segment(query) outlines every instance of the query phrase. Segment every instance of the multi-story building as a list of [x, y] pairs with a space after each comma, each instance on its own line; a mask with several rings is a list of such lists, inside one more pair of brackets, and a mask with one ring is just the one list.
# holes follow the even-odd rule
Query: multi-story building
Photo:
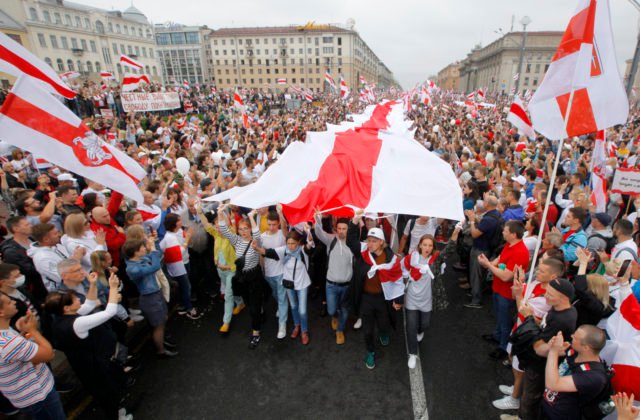
[[153, 79], [161, 80], [160, 65], [156, 58], [156, 49], [153, 27], [141, 11], [132, 6], [124, 11], [106, 10], [61, 0], [2, 0], [2, 11], [25, 30], [27, 42], [23, 43], [37, 56], [41, 58], [59, 72], [76, 71], [86, 78], [98, 80], [100, 71], [111, 71], [120, 79], [125, 72], [136, 72], [129, 69], [123, 69], [119, 62], [120, 55], [125, 54], [144, 64], [144, 71], [140, 70], [136, 73], [146, 73]]
[[191, 84], [202, 84], [211, 82], [211, 67], [207, 61], [206, 51], [211, 51], [204, 48], [208, 43], [208, 34], [212, 31], [206, 26], [188, 26], [172, 23], [159, 25], [155, 25], [156, 52], [161, 65], [163, 78], [168, 82], [182, 83], [185, 79]]
[[460, 62], [456, 62], [448, 65], [438, 72], [436, 79], [436, 84], [442, 89], [455, 91], [459, 91], [460, 83]]
[[[207, 51], [207, 61], [214, 71], [213, 77], [218, 88], [231, 88], [238, 86], [265, 91], [269, 89], [277, 91], [289, 85], [306, 87], [315, 91], [323, 91], [328, 88], [325, 84], [324, 72], [329, 72], [338, 84], [339, 77], [343, 77], [351, 90], [355, 92], [359, 86], [359, 77], [364, 77], [367, 81], [378, 82], [382, 67], [383, 80], [393, 80], [391, 73], [353, 28], [353, 21], [346, 27], [335, 25], [317, 25], [312, 23], [302, 26], [236, 28], [221, 28], [208, 34], [210, 57]], [[277, 79], [286, 79], [286, 84], [277, 84]]]
[[[522, 43], [524, 36], [524, 32], [510, 32], [484, 47], [476, 46], [460, 64], [460, 90], [467, 92], [480, 88], [486, 89], [490, 92], [509, 93], [516, 83], [513, 77], [517, 74]], [[553, 31], [527, 32], [521, 75], [519, 73], [519, 91], [527, 89], [535, 91], [541, 82], [563, 35], [563, 32]]]

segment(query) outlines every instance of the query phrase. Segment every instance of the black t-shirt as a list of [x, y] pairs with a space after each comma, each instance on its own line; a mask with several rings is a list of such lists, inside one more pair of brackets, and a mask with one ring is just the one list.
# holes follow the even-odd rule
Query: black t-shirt
[[544, 395], [543, 410], [546, 416], [550, 420], [579, 420], [581, 417], [581, 411], [580, 407], [588, 403], [598, 396], [607, 384], [607, 376], [604, 370], [593, 368], [594, 365], [601, 365], [593, 362], [578, 364], [575, 363], [575, 355], [566, 357], [559, 367], [559, 372], [560, 376], [572, 376], [577, 392], [556, 392], [545, 389]]
[[491, 240], [495, 231], [498, 227], [500, 214], [496, 209], [486, 212], [480, 221], [476, 226], [477, 229], [483, 232], [483, 234], [473, 240], [473, 248], [483, 251], [490, 251]]
[[[546, 314], [541, 323], [541, 331], [534, 343], [540, 340], [547, 342], [561, 330], [565, 341], [569, 340], [576, 328], [577, 315], [577, 311], [573, 306], [563, 311], [557, 311], [553, 308]], [[544, 374], [546, 363], [546, 358], [535, 356], [530, 365], [527, 369], [534, 369], [541, 374]]]

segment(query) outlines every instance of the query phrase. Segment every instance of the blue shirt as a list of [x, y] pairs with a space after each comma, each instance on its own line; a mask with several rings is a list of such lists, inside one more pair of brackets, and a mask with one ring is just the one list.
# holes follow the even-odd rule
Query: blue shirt
[[499, 219], [501, 219], [500, 213], [495, 209], [485, 213], [485, 214], [477, 225], [477, 229], [483, 232], [483, 234], [477, 238], [473, 239], [473, 248], [483, 251], [489, 251], [491, 239], [495, 231], [498, 227], [499, 223]]
[[155, 274], [161, 267], [162, 252], [155, 250], [143, 257], [139, 261], [127, 260], [126, 263], [126, 271], [130, 279], [137, 287], [141, 295], [145, 295], [154, 293], [160, 290]]

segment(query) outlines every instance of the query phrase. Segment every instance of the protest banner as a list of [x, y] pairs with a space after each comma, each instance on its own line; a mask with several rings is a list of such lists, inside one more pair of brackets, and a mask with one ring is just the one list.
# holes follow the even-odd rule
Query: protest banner
[[136, 111], [136, 112], [153, 111], [165, 110], [179, 108], [180, 106], [180, 100], [177, 92], [138, 93], [133, 92], [129, 93], [122, 93], [121, 96], [123, 108], [125, 112]]
[[629, 168], [620, 168], [616, 170], [612, 186], [611, 192], [635, 196], [640, 194], [640, 170]]
[[108, 119], [114, 119], [113, 110], [109, 108], [103, 108], [105, 109], [101, 109], [101, 114], [103, 118]]

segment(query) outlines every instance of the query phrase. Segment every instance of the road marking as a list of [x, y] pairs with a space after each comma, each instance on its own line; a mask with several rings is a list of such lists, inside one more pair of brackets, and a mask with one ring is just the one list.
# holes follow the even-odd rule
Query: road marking
[[[409, 375], [411, 391], [412, 402], [415, 420], [427, 420], [429, 419], [427, 403], [423, 376], [421, 368], [421, 360], [418, 352], [416, 366], [414, 369], [409, 369]], [[405, 333], [405, 348], [408, 356], [408, 344], [406, 331], [406, 310], [403, 306], [403, 322]]]

